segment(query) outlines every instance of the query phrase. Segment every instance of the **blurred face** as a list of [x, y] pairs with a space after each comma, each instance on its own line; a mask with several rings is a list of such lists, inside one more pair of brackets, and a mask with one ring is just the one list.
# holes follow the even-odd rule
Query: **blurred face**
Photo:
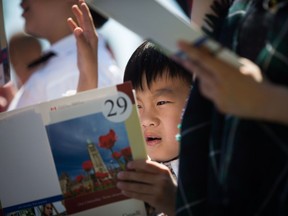
[[25, 31], [28, 33], [38, 37], [42, 37], [46, 38], [46, 34], [50, 33], [54, 26], [60, 22], [66, 22], [66, 19], [70, 16], [71, 10], [72, 0], [22, 0], [21, 4], [22, 10], [23, 8], [22, 16], [25, 20]]
[[179, 148], [179, 144], [175, 137], [179, 131], [177, 127], [180, 122], [182, 111], [189, 93], [190, 87], [186, 82], [178, 78], [169, 78], [165, 77], [160, 77], [154, 82], [152, 84], [149, 90], [146, 84], [146, 80], [144, 80], [144, 91], [136, 90], [136, 94], [140, 118], [146, 141], [148, 154], [152, 160], [161, 161], [165, 161], [170, 160], [178, 156]]
[[47, 216], [53, 215], [52, 214], [52, 209], [53, 211], [52, 206], [51, 204], [46, 204], [44, 207], [44, 215]]

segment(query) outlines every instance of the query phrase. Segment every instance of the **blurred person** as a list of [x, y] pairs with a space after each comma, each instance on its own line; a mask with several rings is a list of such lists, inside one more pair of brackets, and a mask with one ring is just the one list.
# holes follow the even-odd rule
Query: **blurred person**
[[42, 46], [40, 41], [36, 38], [26, 34], [23, 32], [19, 32], [13, 35], [12, 35], [8, 43], [9, 55], [11, 64], [17, 77], [16, 76], [17, 82], [16, 87], [19, 88], [24, 84], [26, 83], [26, 82], [32, 74], [37, 68], [38, 67], [29, 67], [29, 64], [33, 62], [36, 59], [40, 58], [42, 51]]
[[42, 214], [40, 215], [45, 216], [52, 216], [53, 214], [53, 207], [52, 203], [46, 203], [48, 204], [44, 204], [42, 207]]
[[[44, 52], [44, 61], [37, 61], [39, 66], [37, 70], [32, 75], [28, 81], [22, 86], [13, 99], [8, 109], [11, 110], [54, 99], [75, 93], [79, 79], [79, 72], [77, 66], [77, 50], [76, 41], [67, 24], [67, 17], [74, 17], [71, 9], [72, 5], [77, 4], [77, 0], [62, 1], [56, 0], [22, 0], [21, 5], [23, 12], [22, 16], [25, 20], [25, 32], [39, 38], [43, 38], [49, 41], [52, 46]], [[99, 70], [97, 86], [102, 87], [118, 83], [122, 81], [122, 74], [115, 62], [106, 48], [104, 38], [98, 34], [97, 44], [95, 52], [98, 52]], [[106, 22], [100, 22], [100, 25], [95, 24], [99, 28]]]
[[[277, 216], [288, 215], [288, 172], [287, 168], [288, 118], [287, 112], [288, 106], [288, 79], [287, 72], [288, 46], [287, 42], [288, 30], [288, 0], [273, 1], [269, 0], [218, 0], [210, 2], [212, 11], [199, 19], [204, 24], [203, 29], [212, 37], [239, 55], [240, 66], [236, 67], [218, 58], [203, 46], [197, 47], [193, 46], [186, 41], [179, 41], [179, 49], [186, 54], [187, 58], [178, 61], [197, 76], [197, 80], [191, 92], [182, 121], [181, 132], [181, 143], [176, 215], [182, 216], [191, 215], [227, 216], [250, 215], [267, 216], [273, 215]], [[203, 1], [193, 0], [192, 22], [194, 9], [199, 11], [198, 5], [203, 5]]]
[[16, 94], [19, 88], [29, 79], [33, 72], [37, 71], [37, 66], [29, 66], [33, 61], [41, 56], [42, 51], [42, 47], [40, 41], [36, 38], [26, 34], [23, 32], [18, 32], [11, 36], [8, 42], [8, 46], [9, 56], [10, 61], [15, 73], [15, 81], [10, 80], [10, 81], [0, 88], [0, 96], [1, 94], [0, 103], [0, 112], [6, 111], [9, 105]]

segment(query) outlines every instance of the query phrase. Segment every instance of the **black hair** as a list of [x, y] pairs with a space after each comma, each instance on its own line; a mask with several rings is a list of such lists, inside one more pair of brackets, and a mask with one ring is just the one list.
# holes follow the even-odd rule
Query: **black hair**
[[139, 89], [143, 90], [143, 79], [145, 75], [147, 83], [148, 88], [150, 88], [153, 81], [160, 77], [164, 76], [173, 78], [176, 77], [182, 78], [183, 80], [192, 85], [192, 74], [185, 69], [174, 61], [163, 54], [162, 54], [160, 48], [148, 41], [143, 42], [134, 52], [130, 58], [126, 66], [124, 74], [124, 81], [131, 81], [134, 89]]

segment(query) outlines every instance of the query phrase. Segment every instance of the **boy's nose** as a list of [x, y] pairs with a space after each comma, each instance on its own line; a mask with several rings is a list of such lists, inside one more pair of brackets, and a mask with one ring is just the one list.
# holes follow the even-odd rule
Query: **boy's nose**
[[141, 125], [145, 128], [146, 127], [151, 127], [159, 125], [159, 119], [157, 117], [156, 113], [152, 111], [153, 112], [142, 112], [142, 114], [140, 116], [141, 121]]

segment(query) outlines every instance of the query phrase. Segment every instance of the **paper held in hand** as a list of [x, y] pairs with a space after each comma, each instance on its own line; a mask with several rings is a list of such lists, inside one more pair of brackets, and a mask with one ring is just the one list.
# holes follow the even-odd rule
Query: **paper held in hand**
[[200, 29], [200, 28], [193, 23], [189, 23], [173, 11], [164, 6], [159, 0], [86, 0], [90, 7], [105, 16], [112, 18], [121, 24], [145, 39], [150, 40], [161, 47], [167, 56], [176, 55], [184, 57], [183, 53], [179, 53], [177, 46], [177, 42], [181, 39], [191, 42], [192, 45], [197, 46], [204, 45], [217, 57], [235, 66], [239, 66], [240, 64], [236, 55], [236, 54], [225, 48], [215, 41], [207, 37]]
[[23, 211], [32, 213], [24, 215], [41, 215], [45, 205], [52, 206], [54, 215], [106, 215], [113, 216], [134, 215], [145, 216], [146, 212], [144, 202], [126, 197], [116, 188], [116, 176], [119, 171], [126, 169], [127, 162], [134, 159], [147, 159], [146, 149], [131, 83], [123, 83], [115, 86], [87, 91], [70, 96], [21, 109], [0, 114], [0, 135], [1, 139], [0, 148], [0, 171], [1, 175], [0, 194], [1, 205], [3, 209], [2, 215], [22, 215]]

